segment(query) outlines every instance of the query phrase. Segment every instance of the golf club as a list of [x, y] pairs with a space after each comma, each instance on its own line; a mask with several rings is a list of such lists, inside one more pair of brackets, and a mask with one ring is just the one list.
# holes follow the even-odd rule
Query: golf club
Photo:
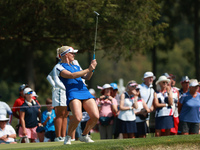
[[[94, 12], [96, 15], [96, 23], [95, 34], [94, 47], [93, 60], [95, 59], [95, 53], [96, 47], [97, 33], [98, 20], [99, 12], [98, 14], [95, 10]], [[94, 73], [94, 70], [93, 71]]]

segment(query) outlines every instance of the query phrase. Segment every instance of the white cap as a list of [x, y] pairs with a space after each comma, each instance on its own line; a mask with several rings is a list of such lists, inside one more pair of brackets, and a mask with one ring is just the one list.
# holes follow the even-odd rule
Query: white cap
[[169, 80], [166, 76], [162, 75], [162, 77], [161, 75], [157, 81], [156, 80], [156, 85], [162, 81], [167, 81], [169, 84], [170, 80], [170, 78]]
[[8, 118], [4, 115], [0, 115], [0, 121], [8, 121], [10, 119]]
[[24, 89], [23, 93], [26, 94], [29, 92], [34, 91], [30, 88], [28, 87]]
[[196, 79], [191, 79], [190, 82], [189, 86], [192, 87], [199, 86], [198, 80]]
[[146, 79], [144, 78], [153, 77], [153, 80], [157, 79], [156, 78], [152, 72], [145, 72], [144, 75], [143, 80]]
[[181, 82], [189, 82], [189, 77], [187, 76], [183, 76]]
[[104, 89], [111, 88], [113, 87], [109, 84], [104, 84], [103, 87], [97, 86], [97, 88], [103, 90]]
[[40, 97], [35, 93], [37, 92], [33, 91], [32, 96], [36, 97]]

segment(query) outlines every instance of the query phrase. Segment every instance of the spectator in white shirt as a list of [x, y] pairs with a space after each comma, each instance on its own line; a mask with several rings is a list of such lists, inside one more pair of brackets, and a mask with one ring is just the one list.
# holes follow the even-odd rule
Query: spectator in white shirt
[[[145, 101], [147, 105], [150, 110], [151, 113], [154, 109], [153, 104], [154, 95], [153, 82], [156, 78], [153, 73], [148, 71], [149, 72], [145, 72], [143, 78], [144, 83], [143, 81], [143, 83], [139, 85], [140, 93], [141, 98]], [[150, 114], [149, 112], [148, 117], [146, 120], [147, 125], [147, 134], [149, 131], [149, 124]]]
[[12, 126], [7, 124], [7, 123], [9, 120], [10, 119], [5, 117], [7, 116], [3, 115], [0, 115], [0, 144], [3, 144], [16, 143], [15, 141], [16, 135], [16, 133], [13, 127]]

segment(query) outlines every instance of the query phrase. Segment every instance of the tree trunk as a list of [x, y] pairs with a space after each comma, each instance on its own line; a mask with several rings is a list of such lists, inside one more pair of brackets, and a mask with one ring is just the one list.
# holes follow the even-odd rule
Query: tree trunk
[[27, 63], [26, 68], [26, 76], [28, 83], [28, 84], [34, 91], [35, 86], [34, 81], [34, 61], [33, 52], [34, 48], [32, 44], [28, 46], [27, 49], [25, 57], [26, 55], [26, 65]]
[[194, 45], [195, 59], [195, 63], [196, 75], [196, 79], [200, 80], [200, 65], [199, 60], [200, 62], [199, 57], [199, 0], [195, 0], [194, 7]]
[[[157, 66], [156, 68], [157, 60], [156, 52], [156, 48], [155, 45], [152, 49], [152, 69], [155, 76], [157, 76]], [[153, 87], [155, 87], [155, 80], [154, 83]]]

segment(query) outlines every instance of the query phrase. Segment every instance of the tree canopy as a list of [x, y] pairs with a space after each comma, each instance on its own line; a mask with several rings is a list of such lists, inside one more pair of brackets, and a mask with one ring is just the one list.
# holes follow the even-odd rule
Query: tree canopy
[[[181, 45], [175, 43], [179, 40], [186, 40], [177, 37], [175, 34], [182, 33], [179, 27], [183, 28], [181, 19], [177, 12], [181, 12], [181, 8], [185, 8], [186, 2], [180, 5], [180, 1], [167, 0], [161, 2], [157, 0], [150, 0], [146, 1], [136, 0], [126, 0], [122, 1], [116, 0], [97, 0], [93, 1], [89, 0], [80, 0], [76, 1], [72, 0], [58, 0], [54, 1], [48, 0], [2, 0], [0, 3], [0, 40], [1, 50], [0, 61], [1, 65], [0, 68], [2, 72], [0, 75], [0, 81], [4, 87], [4, 90], [12, 86], [11, 90], [20, 83], [27, 83], [33, 88], [46, 96], [50, 94], [49, 87], [46, 77], [55, 64], [56, 49], [63, 45], [68, 45], [78, 49], [82, 56], [80, 57], [81, 65], [86, 68], [92, 58], [91, 53], [93, 52], [95, 31], [96, 16], [93, 11], [99, 12], [98, 32], [96, 52], [100, 54], [98, 67], [95, 71], [94, 77], [102, 78], [88, 85], [92, 86], [103, 83], [126, 75], [127, 79], [136, 78], [143, 73], [142, 70], [151, 70], [151, 58], [150, 56], [151, 48], [159, 44], [158, 49], [165, 52], [170, 49], [172, 50], [174, 46], [177, 53], [182, 51]], [[164, 71], [161, 65], [165, 62], [170, 62], [162, 52], [158, 52], [160, 58], [158, 62], [158, 69]], [[124, 63], [124, 60], [131, 62], [130, 67]], [[105, 72], [110, 75], [104, 78]], [[117, 61], [123, 63], [118, 66]], [[139, 55], [141, 54], [147, 55], [146, 57]], [[102, 59], [106, 57], [108, 60]], [[134, 63], [130, 61], [138, 61]]]

